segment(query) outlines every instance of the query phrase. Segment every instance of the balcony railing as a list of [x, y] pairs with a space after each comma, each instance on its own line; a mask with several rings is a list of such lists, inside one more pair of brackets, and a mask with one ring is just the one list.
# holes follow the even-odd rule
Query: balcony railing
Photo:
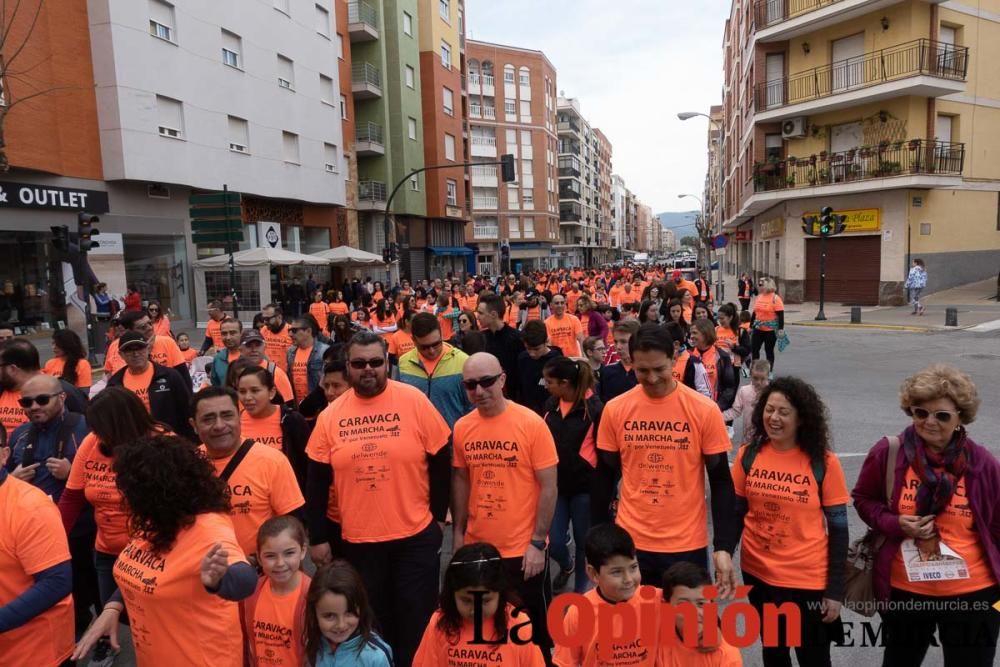
[[758, 84], [756, 103], [758, 112], [809, 101], [919, 75], [926, 75], [953, 80], [964, 81], [967, 75], [968, 61], [968, 48], [924, 39], [920, 39], [794, 74], [785, 78]]
[[474, 223], [473, 238], [477, 240], [490, 240], [497, 239], [499, 235], [499, 229], [497, 225], [493, 225]]
[[476, 145], [489, 146], [496, 147], [496, 137], [489, 137], [473, 136], [471, 139], [471, 144]]
[[472, 177], [493, 178], [497, 177], [497, 166], [473, 165], [470, 168], [470, 173]]
[[378, 21], [378, 16], [376, 8], [365, 1], [353, 1], [348, 3], [348, 24], [362, 23], [377, 29]]
[[369, 180], [363, 180], [358, 182], [358, 193], [359, 201], [372, 203], [379, 202], [385, 202], [387, 198], [387, 188], [384, 182]]
[[789, 158], [780, 161], [756, 164], [754, 168], [754, 192], [762, 192], [854, 182], [900, 176], [923, 175], [961, 176], [964, 166], [965, 144], [915, 139], [908, 141], [899, 141], [833, 153], [823, 153], [805, 158]]
[[569, 205], [560, 205], [560, 222], [580, 222], [582, 215], [582, 207], [578, 204], [573, 204]]
[[369, 63], [356, 63], [352, 65], [352, 84], [367, 84], [377, 88], [381, 89], [381, 77], [379, 68]]
[[574, 121], [559, 121], [557, 124], [557, 130], [560, 132], [569, 132], [580, 133], [580, 127], [578, 123]]
[[372, 122], [368, 122], [356, 126], [356, 142], [366, 142], [380, 145], [384, 145], [383, 130], [381, 126]]
[[481, 210], [498, 210], [498, 198], [495, 196], [473, 196], [473, 208]]
[[838, 3], [844, 0], [758, 0], [755, 4], [755, 28], [759, 30], [773, 26], [792, 18]]

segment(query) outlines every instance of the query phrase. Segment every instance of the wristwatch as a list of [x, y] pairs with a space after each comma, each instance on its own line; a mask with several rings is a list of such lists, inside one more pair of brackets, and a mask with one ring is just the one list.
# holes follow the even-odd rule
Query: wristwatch
[[547, 545], [545, 540], [540, 540], [532, 539], [530, 542], [531, 546], [532, 546], [539, 550], [544, 552]]

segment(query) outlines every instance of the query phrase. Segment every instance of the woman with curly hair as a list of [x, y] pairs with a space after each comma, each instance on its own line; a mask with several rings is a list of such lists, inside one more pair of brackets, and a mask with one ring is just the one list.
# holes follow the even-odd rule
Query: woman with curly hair
[[[752, 417], [754, 439], [739, 450], [731, 471], [744, 532], [741, 561], [744, 583], [753, 587], [748, 598], [760, 614], [767, 605], [794, 604], [801, 613], [801, 645], [795, 648], [798, 664], [822, 667], [830, 665], [830, 644], [843, 629], [838, 620], [845, 590], [845, 563], [848, 549], [847, 488], [841, 464], [832, 451], [827, 409], [812, 386], [792, 376], [775, 379], [761, 394]], [[787, 632], [780, 632], [776, 645], [761, 649], [764, 667], [791, 665]]]
[[112, 648], [118, 649], [118, 618], [127, 608], [133, 627], [132, 634], [138, 665], [162, 665], [173, 664], [241, 667], [243, 663], [242, 636], [237, 601], [249, 597], [255, 590], [258, 575], [241, 551], [227, 513], [231, 504], [225, 481], [217, 477], [211, 463], [188, 441], [173, 435], [156, 435], [121, 444], [112, 468], [129, 514], [129, 541], [116, 561], [114, 574], [118, 589], [80, 641], [72, 657], [77, 660], [86, 655], [98, 638], [109, 634]]
[[[984, 667], [994, 665], [1000, 622], [1000, 616], [987, 610], [1000, 596], [1000, 461], [987, 449], [972, 441], [965, 427], [975, 420], [980, 402], [976, 386], [967, 374], [946, 365], [933, 365], [906, 379], [901, 388], [899, 405], [912, 422], [899, 436], [881, 439], [867, 455], [852, 494], [859, 516], [877, 535], [872, 579], [875, 596], [880, 603], [892, 602], [881, 614], [885, 642], [884, 665], [920, 665], [937, 631], [946, 667]], [[892, 492], [886, 497], [888, 483]]]

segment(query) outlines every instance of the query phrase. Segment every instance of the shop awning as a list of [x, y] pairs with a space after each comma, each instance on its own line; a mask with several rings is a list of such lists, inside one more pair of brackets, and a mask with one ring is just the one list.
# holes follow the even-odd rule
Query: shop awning
[[473, 250], [467, 247], [449, 246], [432, 246], [427, 248], [427, 249], [431, 254], [445, 256], [467, 256], [473, 254]]

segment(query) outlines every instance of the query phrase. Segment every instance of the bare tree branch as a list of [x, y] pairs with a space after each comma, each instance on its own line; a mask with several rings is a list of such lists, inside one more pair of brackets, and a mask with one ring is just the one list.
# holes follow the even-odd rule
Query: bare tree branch
[[[9, 68], [27, 45], [33, 33], [38, 21], [44, 1], [45, 0], [38, 0], [38, 4], [34, 15], [33, 16], [24, 40], [17, 49], [14, 54], [7, 57], [5, 68]], [[20, 0], [18, 0], [18, 4], [20, 4]]]
[[7, 113], [18, 104], [19, 104], [37, 97], [52, 93], [77, 90], [80, 88], [76, 86], [56, 86], [58, 87], [49, 88], [24, 96], [20, 96], [7, 104]]
[[[18, 0], [11, 13], [9, 21], [3, 29], [3, 33], [0, 37], [0, 48], [6, 47], [9, 35], [13, 27], [21, 5], [21, 0]], [[0, 17], [0, 21], [6, 20], [6, 0], [4, 0], [3, 13]]]

